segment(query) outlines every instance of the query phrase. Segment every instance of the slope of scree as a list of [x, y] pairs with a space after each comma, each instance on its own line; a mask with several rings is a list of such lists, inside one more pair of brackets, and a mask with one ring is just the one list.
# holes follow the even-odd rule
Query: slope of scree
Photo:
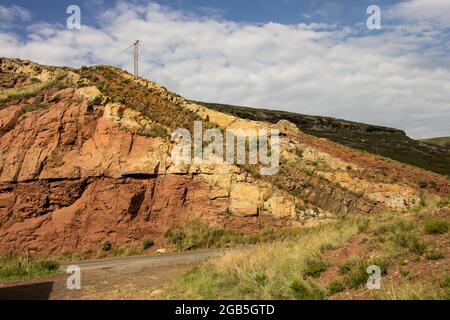
[[[450, 181], [445, 177], [393, 161], [357, 151], [304, 133], [296, 126], [282, 118], [277, 121], [253, 121], [216, 111], [185, 99], [148, 80], [137, 78], [119, 69], [106, 66], [85, 67], [78, 69], [45, 66], [26, 61], [1, 58], [0, 66], [0, 253], [33, 251], [39, 254], [86, 251], [95, 253], [103, 243], [110, 243], [117, 248], [145, 240], [153, 240], [156, 248], [172, 245], [164, 233], [177, 225], [185, 225], [187, 221], [197, 221], [214, 230], [225, 229], [254, 234], [273, 228], [288, 227], [333, 219], [336, 215], [353, 213], [366, 214], [387, 210], [407, 210], [421, 205], [423, 196], [427, 194], [438, 199], [450, 193]], [[192, 129], [194, 120], [202, 120], [203, 128], [260, 129], [277, 129], [281, 131], [281, 148], [280, 171], [274, 176], [260, 176], [258, 166], [224, 164], [176, 165], [169, 156], [174, 145], [168, 136], [176, 128]]]

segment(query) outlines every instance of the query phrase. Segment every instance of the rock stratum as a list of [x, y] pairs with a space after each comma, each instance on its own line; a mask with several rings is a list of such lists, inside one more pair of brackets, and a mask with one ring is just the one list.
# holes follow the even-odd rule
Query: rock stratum
[[[446, 196], [450, 191], [450, 179], [406, 164], [353, 149], [305, 133], [297, 126], [284, 119], [275, 123], [245, 119], [185, 99], [148, 80], [137, 78], [122, 70], [106, 66], [85, 67], [78, 69], [44, 66], [29, 61], [1, 58], [0, 66], [0, 253], [31, 251], [43, 255], [98, 249], [100, 244], [107, 241], [116, 245], [123, 245], [146, 239], [153, 239], [159, 247], [166, 245], [163, 235], [171, 226], [193, 220], [203, 221], [213, 228], [224, 228], [249, 233], [256, 233], [270, 228], [295, 226], [306, 223], [315, 223], [345, 214], [372, 214], [385, 210], [409, 210], [420, 205], [424, 193], [435, 197]], [[274, 176], [261, 176], [255, 166], [226, 164], [206, 165], [176, 165], [171, 158], [171, 150], [175, 147], [169, 133], [178, 128], [191, 128], [195, 120], [202, 120], [205, 127], [243, 129], [247, 128], [278, 129], [281, 133], [280, 171]]]

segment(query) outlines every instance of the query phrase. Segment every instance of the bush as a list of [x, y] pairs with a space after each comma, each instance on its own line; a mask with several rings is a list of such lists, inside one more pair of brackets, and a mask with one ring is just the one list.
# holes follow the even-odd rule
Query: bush
[[106, 241], [102, 243], [101, 246], [102, 251], [107, 252], [111, 250], [112, 246], [112, 244], [108, 241]]
[[419, 238], [417, 234], [416, 233], [403, 230], [400, 229], [394, 233], [393, 238], [394, 243], [395, 243], [401, 247], [409, 249], [410, 251], [421, 255], [422, 254], [426, 251], [427, 247], [427, 246], [426, 242]]
[[361, 233], [366, 232], [368, 230], [369, 224], [369, 219], [364, 218], [364, 219], [359, 220], [357, 224], [358, 232]]
[[305, 264], [304, 275], [307, 276], [313, 277], [315, 278], [320, 277], [321, 273], [322, 273], [327, 270], [327, 264], [323, 262], [321, 258], [319, 257], [313, 257], [315, 258], [310, 258], [306, 259]]
[[357, 288], [366, 283], [370, 275], [367, 272], [367, 268], [372, 265], [375, 265], [379, 267], [382, 275], [386, 275], [390, 262], [390, 261], [382, 257], [374, 259], [368, 261], [364, 261], [360, 259], [355, 258], [351, 258], [346, 261], [340, 265], [340, 272], [346, 276], [345, 281], [348, 286], [353, 289]]
[[143, 240], [142, 244], [143, 250], [146, 250], [153, 246], [154, 246], [154, 241], [152, 240]]
[[138, 131], [138, 135], [140, 135], [154, 138], [159, 137], [166, 138], [168, 137], [168, 133], [166, 128], [163, 126], [158, 124], [154, 124], [151, 128], [147, 129], [142, 129]]
[[444, 289], [450, 288], [450, 276], [448, 275], [446, 276], [441, 280], [440, 285], [441, 288], [446, 288]]
[[418, 184], [420, 188], [427, 188], [428, 186], [428, 182], [424, 181], [420, 181]]
[[422, 240], [417, 237], [413, 237], [410, 243], [409, 248], [411, 251], [420, 255], [421, 255], [426, 252], [427, 246], [426, 242]]
[[448, 221], [441, 219], [431, 219], [425, 222], [425, 233], [431, 235], [433, 235], [444, 234], [448, 232], [450, 225]]
[[332, 295], [336, 294], [340, 292], [344, 291], [344, 284], [342, 280], [335, 280], [329, 284], [329, 294]]
[[292, 281], [289, 287], [290, 288], [293, 295], [296, 299], [303, 300], [323, 300], [325, 297], [322, 291], [315, 284], [301, 280], [296, 279]]
[[438, 207], [441, 208], [450, 207], [450, 195], [449, 197], [441, 198], [439, 202], [438, 203]]
[[20, 115], [23, 115], [29, 112], [32, 112], [41, 109], [46, 109], [48, 106], [44, 104], [40, 103], [34, 103], [36, 104], [27, 105], [23, 107], [22, 108], [20, 111]]
[[443, 259], [444, 257], [443, 253], [442, 253], [438, 251], [433, 251], [431, 252], [430, 252], [426, 254], [426, 258], [429, 260], [436, 260]]
[[361, 262], [357, 264], [348, 272], [345, 280], [348, 286], [353, 289], [357, 288], [366, 283], [369, 277], [368, 273], [367, 272], [367, 265]]
[[325, 243], [320, 246], [320, 250], [322, 254], [323, 253], [327, 251], [330, 251], [338, 249], [339, 247], [338, 245], [331, 243]]
[[358, 259], [354, 257], [351, 257], [339, 265], [339, 270], [340, 274], [344, 275], [349, 273], [352, 269], [353, 267], [359, 263], [359, 261]]
[[113, 98], [113, 102], [118, 103], [120, 103], [125, 104], [126, 100], [124, 97], [120, 96], [116, 96]]
[[97, 106], [102, 104], [103, 100], [101, 96], [99, 96], [95, 97], [91, 102], [90, 100], [89, 106]]

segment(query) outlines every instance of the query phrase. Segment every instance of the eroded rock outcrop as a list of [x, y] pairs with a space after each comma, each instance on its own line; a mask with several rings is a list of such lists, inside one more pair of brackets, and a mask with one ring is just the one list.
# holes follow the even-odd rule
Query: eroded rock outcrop
[[[94, 251], [104, 240], [119, 245], [142, 239], [152, 239], [164, 245], [164, 232], [174, 224], [182, 224], [190, 220], [201, 220], [212, 227], [233, 229], [245, 232], [256, 232], [272, 227], [293, 226], [313, 220], [327, 219], [336, 215], [352, 213], [369, 214], [386, 209], [402, 210], [416, 206], [420, 200], [420, 190], [407, 180], [401, 181], [390, 180], [377, 172], [367, 171], [361, 153], [305, 135], [286, 119], [274, 124], [246, 120], [209, 109], [174, 94], [156, 84], [110, 67], [95, 67], [78, 70], [48, 67], [2, 58], [0, 83], [5, 91], [1, 94], [0, 123], [0, 252], [32, 250], [40, 254], [51, 254], [89, 249]], [[261, 176], [255, 168], [231, 164], [204, 164], [176, 165], [170, 157], [174, 145], [169, 136], [170, 131], [180, 126], [191, 127], [193, 120], [201, 120], [208, 125], [219, 128], [281, 130], [281, 168], [275, 176]], [[448, 179], [429, 174], [439, 188], [449, 188]], [[30, 83], [14, 83], [15, 74], [26, 75]], [[341, 156], [339, 152], [352, 155], [355, 160]], [[387, 163], [390, 169], [400, 164]]]

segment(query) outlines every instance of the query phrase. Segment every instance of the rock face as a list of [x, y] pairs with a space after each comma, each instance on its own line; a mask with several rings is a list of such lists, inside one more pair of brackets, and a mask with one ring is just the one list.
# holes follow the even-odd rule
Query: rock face
[[[414, 179], [396, 177], [394, 173], [406, 169], [399, 163], [385, 161], [382, 169], [372, 165], [380, 159], [303, 134], [296, 126], [283, 119], [275, 124], [241, 119], [186, 100], [149, 81], [137, 79], [122, 71], [107, 67], [94, 67], [75, 70], [64, 68], [51, 68], [17, 60], [1, 59], [0, 70], [0, 199], [0, 253], [32, 251], [44, 255], [85, 250], [96, 250], [104, 240], [119, 245], [151, 238], [160, 247], [168, 245], [163, 235], [172, 225], [194, 220], [204, 221], [212, 228], [224, 228], [253, 233], [269, 228], [293, 226], [349, 213], [370, 214], [382, 210], [403, 210], [419, 205], [421, 191]], [[275, 176], [261, 176], [254, 166], [228, 164], [175, 164], [170, 155], [175, 144], [167, 137], [171, 130], [181, 127], [191, 128], [193, 120], [202, 120], [208, 127], [243, 129], [254, 128], [267, 130], [278, 129], [281, 133], [281, 168]], [[421, 179], [434, 182], [431, 192], [442, 194], [450, 190], [449, 179], [417, 169], [409, 168]]]

